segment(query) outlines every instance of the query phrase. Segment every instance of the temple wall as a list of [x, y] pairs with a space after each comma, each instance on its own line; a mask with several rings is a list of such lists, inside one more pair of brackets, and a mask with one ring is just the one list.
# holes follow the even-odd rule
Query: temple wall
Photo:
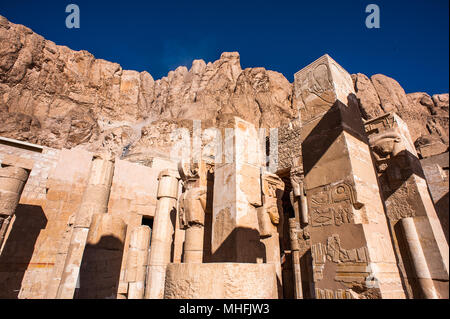
[[[0, 163], [16, 164], [22, 162], [32, 166], [31, 172], [22, 194], [16, 213], [8, 230], [0, 259], [0, 298], [55, 298], [61, 278], [73, 227], [74, 214], [78, 211], [87, 182], [93, 154], [82, 150], [59, 150], [2, 138], [0, 138]], [[156, 206], [157, 177], [161, 170], [167, 168], [176, 168], [175, 164], [169, 160], [154, 158], [150, 167], [122, 160], [116, 160], [110, 198], [108, 204], [108, 212], [121, 218], [127, 226], [118, 293], [126, 294], [127, 284], [124, 277], [131, 230], [143, 223], [143, 218], [150, 220], [154, 217]], [[184, 236], [179, 236], [175, 250], [181, 255]]]
[[143, 218], [152, 219], [154, 218], [156, 207], [156, 195], [158, 183], [157, 179], [160, 171], [166, 167], [176, 168], [176, 165], [168, 161], [154, 159], [152, 163], [152, 167], [145, 166], [123, 160], [115, 160], [115, 168], [108, 207], [108, 213], [121, 217], [128, 226], [125, 242], [120, 279], [120, 284], [118, 293], [124, 295], [127, 293], [127, 284], [125, 280], [125, 270], [131, 231], [135, 228], [143, 224]]

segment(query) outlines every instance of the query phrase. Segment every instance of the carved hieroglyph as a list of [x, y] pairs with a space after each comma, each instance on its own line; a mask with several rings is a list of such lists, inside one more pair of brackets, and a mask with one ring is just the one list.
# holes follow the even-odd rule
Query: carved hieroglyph
[[[389, 239], [389, 231], [387, 225], [371, 155], [358, 107], [353, 98], [354, 91], [350, 75], [326, 55], [296, 74], [295, 91], [302, 96], [306, 116], [302, 118], [302, 132], [303, 136], [302, 153], [308, 208], [310, 231], [314, 269], [314, 286], [318, 289], [335, 291], [351, 289], [361, 297], [372, 298], [404, 298], [401, 282], [392, 246], [380, 246], [375, 234], [380, 234]], [[338, 263], [339, 267], [334, 266], [337, 257], [326, 257], [330, 249], [337, 246], [346, 248], [345, 258], [352, 267], [357, 267], [348, 273], [348, 268]], [[364, 284], [366, 277], [374, 278], [377, 287], [371, 288]], [[355, 265], [364, 250], [364, 263]], [[340, 245], [332, 245], [337, 240]]]
[[[414, 293], [414, 281], [418, 282], [423, 298], [436, 298], [438, 294], [442, 298], [448, 297], [448, 262], [449, 258], [447, 242], [428, 191], [423, 171], [406, 124], [396, 113], [387, 113], [375, 119], [366, 122], [364, 127], [369, 138], [370, 146], [376, 162], [379, 179], [385, 202], [386, 212], [394, 239], [395, 247], [405, 285]], [[399, 236], [394, 230], [398, 221], [402, 222], [403, 236]], [[416, 241], [406, 239], [416, 233], [417, 228], [418, 247], [411, 244]], [[408, 273], [405, 264], [411, 263], [415, 273]], [[439, 292], [435, 292], [432, 279], [434, 279]], [[421, 256], [421, 251], [427, 257], [419, 260]], [[406, 245], [399, 245], [398, 242], [406, 242]], [[421, 265], [421, 270], [415, 266]], [[429, 267], [429, 272], [423, 270]], [[428, 275], [423, 277], [424, 272]], [[410, 251], [401, 251], [406, 249]]]
[[357, 201], [354, 187], [348, 182], [341, 182], [334, 185], [327, 185], [312, 189], [308, 192], [309, 196], [308, 199], [310, 210], [311, 227], [317, 227], [331, 225], [339, 226], [345, 224], [355, 223], [354, 210], [361, 210], [363, 204]]

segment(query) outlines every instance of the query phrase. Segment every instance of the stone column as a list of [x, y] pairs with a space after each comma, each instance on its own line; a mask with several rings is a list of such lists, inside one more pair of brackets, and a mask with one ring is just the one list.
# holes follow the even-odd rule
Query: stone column
[[93, 214], [107, 213], [107, 208], [111, 187], [114, 168], [114, 161], [109, 157], [94, 156], [91, 166], [88, 184], [84, 192], [80, 207], [75, 217], [72, 234], [63, 272], [56, 297], [58, 299], [73, 299], [79, 277], [80, 267]]
[[20, 167], [10, 166], [3, 167], [0, 167], [0, 251], [10, 222], [18, 205], [24, 186], [26, 183], [30, 172]]
[[92, 221], [90, 225], [80, 268], [79, 283], [74, 297], [81, 299], [116, 299], [120, 277], [120, 273], [123, 256], [123, 250], [125, 241], [127, 226], [125, 222], [119, 217], [112, 214], [101, 213], [91, 216]]
[[303, 165], [308, 206], [311, 249], [313, 261], [313, 276], [316, 298], [405, 298], [385, 216], [369, 147], [354, 92], [352, 79], [346, 71], [327, 55], [325, 55], [295, 74], [294, 91], [295, 97], [300, 109], [302, 122], [302, 145]]
[[171, 260], [171, 249], [176, 213], [178, 190], [178, 182], [180, 177], [177, 171], [171, 170], [164, 170], [159, 174], [158, 181], [159, 181], [157, 195], [158, 200], [153, 225], [153, 229], [149, 259], [148, 272], [146, 281], [145, 296], [146, 299], [162, 299], [164, 295], [164, 289], [166, 269]]
[[128, 283], [128, 299], [143, 299], [145, 292], [145, 281], [147, 270], [149, 246], [150, 245], [151, 231], [150, 227], [143, 225], [135, 228], [131, 233], [128, 253], [127, 258], [125, 279]]
[[292, 255], [292, 261], [295, 284], [295, 299], [303, 299], [302, 284], [299, 248], [300, 250], [298, 239], [298, 234], [300, 230], [299, 224], [295, 218], [289, 218], [289, 227], [290, 239]]
[[290, 177], [292, 188], [291, 201], [297, 218], [301, 221], [302, 225], [308, 225], [308, 209], [306, 195], [304, 185], [304, 175], [302, 167], [293, 167], [290, 171]]
[[266, 251], [260, 241], [257, 212], [256, 207], [262, 206], [260, 173], [262, 165], [258, 135], [253, 125], [234, 116], [225, 126], [228, 127], [222, 131], [225, 138], [223, 157], [216, 157], [214, 180], [212, 228], [212, 261], [217, 262], [242, 262], [251, 263], [262, 262]]
[[206, 186], [200, 186], [200, 180], [199, 171], [201, 170], [199, 166], [203, 166], [203, 163], [195, 163], [179, 164], [179, 172], [184, 184], [184, 191], [180, 198], [179, 207], [180, 227], [185, 230], [184, 255], [184, 263], [202, 263], [204, 246], [203, 248], [206, 201]]
[[415, 272], [423, 293], [426, 299], [437, 299], [439, 298], [436, 290], [434, 286], [433, 282], [420, 241], [414, 222], [414, 217], [408, 217], [401, 219], [401, 225], [402, 225], [408, 247], [409, 254], [413, 264]]
[[[424, 257], [432, 279], [441, 298], [448, 298], [449, 262], [449, 247], [429, 193], [424, 174], [407, 126], [399, 116], [394, 113], [387, 113], [375, 119], [367, 121], [365, 127], [376, 164], [380, 184], [386, 207], [386, 211], [393, 238], [394, 245], [400, 265], [401, 273], [410, 298], [417, 298], [414, 287], [417, 279], [420, 287], [423, 280], [415, 278], [415, 274], [408, 274], [410, 260], [404, 257], [413, 253], [403, 251], [413, 246], [400, 244], [405, 240], [399, 233], [397, 223], [405, 218], [413, 217], [420, 244], [423, 248]], [[434, 295], [427, 293], [423, 297], [427, 298]], [[429, 288], [422, 287], [421, 291], [425, 291]]]
[[280, 241], [279, 228], [282, 229], [283, 222], [280, 222], [283, 215], [281, 199], [283, 195], [284, 187], [284, 183], [277, 175], [264, 172], [261, 177], [262, 181], [263, 206], [256, 209], [258, 213], [259, 230], [261, 241], [265, 247], [266, 263], [275, 265], [276, 273], [277, 277], [278, 293], [280, 300], [283, 296], [282, 283], [282, 274], [280, 254]]

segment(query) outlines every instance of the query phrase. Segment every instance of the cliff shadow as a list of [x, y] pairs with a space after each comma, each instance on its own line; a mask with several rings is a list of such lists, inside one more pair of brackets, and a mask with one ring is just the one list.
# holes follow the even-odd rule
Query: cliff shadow
[[447, 192], [444, 196], [435, 203], [435, 208], [446, 238], [448, 244], [449, 240], [449, 192]]
[[[354, 103], [349, 103], [348, 107], [340, 101], [336, 101], [330, 108], [317, 122], [303, 141], [302, 145], [303, 165], [304, 173], [305, 177], [319, 161], [325, 153], [329, 150], [332, 145], [344, 131], [364, 143], [368, 145], [368, 140], [366, 136], [360, 112], [358, 106]], [[350, 94], [347, 100], [351, 101], [355, 99], [354, 94]], [[305, 128], [316, 121], [315, 120], [304, 123]]]
[[29, 267], [35, 248], [36, 242], [41, 230], [45, 228], [48, 221], [41, 206], [19, 204], [15, 212], [15, 218], [13, 223], [9, 225], [9, 236], [5, 238], [4, 247], [0, 257], [0, 299], [17, 299], [21, 288], [23, 279], [26, 271]]
[[74, 299], [116, 299], [117, 295], [120, 278], [120, 272], [122, 263], [123, 255], [124, 242], [113, 236], [103, 236], [97, 244], [93, 245], [88, 244], [85, 248], [80, 268], [79, 280], [75, 292]]
[[223, 262], [246, 263], [257, 263], [259, 259], [264, 263], [266, 263], [265, 245], [260, 240], [259, 232], [255, 229], [240, 227], [234, 229], [218, 248], [215, 252], [211, 254], [211, 262]]

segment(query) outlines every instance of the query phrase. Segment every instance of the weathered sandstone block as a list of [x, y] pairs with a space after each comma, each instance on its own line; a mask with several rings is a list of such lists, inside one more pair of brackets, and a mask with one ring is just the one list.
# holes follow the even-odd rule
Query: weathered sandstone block
[[143, 299], [145, 291], [144, 289], [147, 270], [149, 246], [150, 245], [151, 231], [150, 227], [143, 225], [135, 228], [131, 233], [128, 253], [127, 258], [125, 279], [128, 284], [128, 290], [127, 295], [128, 299]]
[[[356, 102], [355, 98], [350, 96], [355, 94], [351, 76], [327, 54], [326, 54], [298, 72], [294, 76], [294, 94], [295, 102], [300, 111], [301, 121], [306, 121], [327, 112], [332, 105], [338, 100], [347, 105]], [[348, 98], [353, 99], [351, 102]]]
[[272, 299], [277, 298], [277, 286], [275, 272], [275, 266], [272, 264], [226, 263], [186, 264], [168, 264], [167, 271], [164, 298], [171, 299]]
[[302, 131], [304, 138], [302, 145], [303, 162], [309, 218], [313, 263], [313, 276], [316, 298], [344, 298], [350, 294], [357, 298], [404, 298], [404, 295], [386, 221], [370, 151], [357, 104], [352, 96], [354, 93], [350, 75], [327, 56], [324, 56], [296, 74], [295, 87], [300, 90], [306, 103], [307, 117], [302, 117], [303, 124]]
[[223, 160], [215, 165], [214, 180], [213, 218], [212, 225], [212, 256], [214, 261], [227, 262], [255, 262], [263, 260], [264, 250], [260, 243], [257, 211], [256, 207], [262, 206], [261, 189], [261, 156], [259, 152], [259, 141], [257, 133], [253, 125], [234, 116], [225, 130], [225, 138]]

